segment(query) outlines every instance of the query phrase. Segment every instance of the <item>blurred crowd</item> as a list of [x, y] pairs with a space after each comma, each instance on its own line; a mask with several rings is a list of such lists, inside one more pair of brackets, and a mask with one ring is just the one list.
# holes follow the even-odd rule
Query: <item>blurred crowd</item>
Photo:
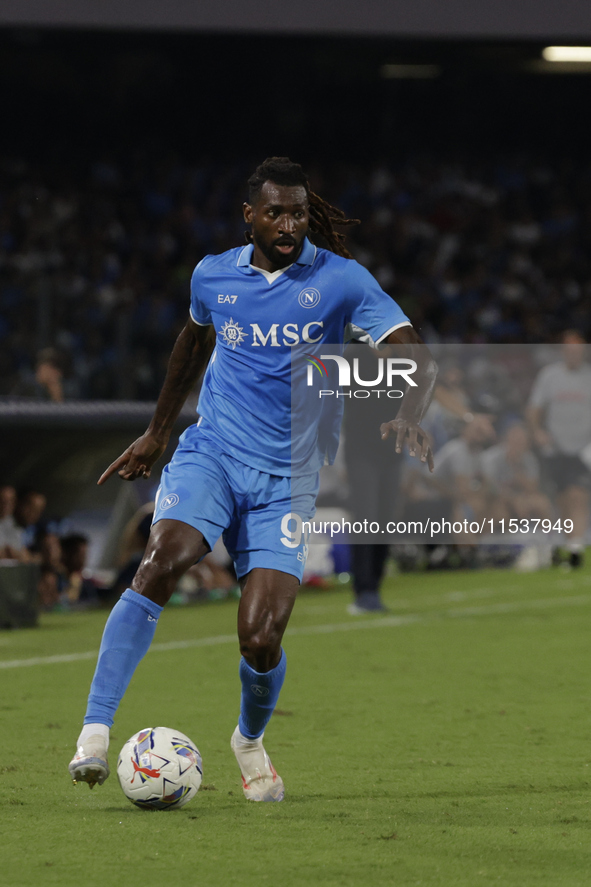
[[[256, 163], [222, 167], [213, 161], [186, 165], [174, 156], [154, 163], [138, 155], [123, 162], [103, 158], [81, 169], [35, 166], [16, 159], [0, 161], [0, 394], [42, 397], [57, 401], [67, 398], [154, 399], [158, 394], [172, 345], [188, 315], [188, 282], [193, 268], [204, 254], [220, 252], [245, 241], [241, 205], [246, 196], [246, 180]], [[385, 161], [365, 165], [308, 163], [312, 188], [362, 223], [349, 233], [351, 250], [401, 305], [428, 342], [550, 342], [565, 328], [578, 328], [588, 339], [591, 323], [586, 305], [591, 295], [591, 165], [565, 160], [553, 162], [525, 157], [449, 162], [425, 158], [396, 164]]]
[[[342, 533], [341, 543], [351, 539], [350, 565], [358, 596], [375, 597], [384, 570], [383, 527], [391, 526], [392, 554], [402, 569], [517, 565], [517, 569], [530, 570], [558, 563], [567, 568], [581, 567], [590, 527], [591, 476], [591, 351], [577, 330], [562, 332], [559, 344], [528, 346], [439, 345], [433, 348], [440, 368], [433, 400], [420, 424], [434, 443], [434, 471], [407, 452], [399, 456], [372, 431], [390, 419], [391, 405], [361, 389], [345, 402], [344, 445], [334, 468], [323, 470], [317, 518], [312, 530], [327, 542], [336, 538], [321, 529], [321, 520], [340, 520], [338, 509], [359, 527]], [[355, 344], [345, 353], [358, 363], [362, 379], [375, 379], [377, 360], [389, 349], [363, 351]], [[326, 569], [314, 556], [313, 544], [307, 564]], [[364, 521], [374, 521], [377, 529], [361, 529]]]
[[[520, 567], [528, 570], [565, 560], [572, 567], [581, 566], [590, 523], [591, 459], [591, 369], [589, 349], [579, 331], [569, 330], [562, 332], [560, 347], [499, 348], [483, 351], [463, 348], [463, 363], [443, 360], [435, 398], [423, 422], [436, 443], [435, 472], [431, 474], [408, 458], [402, 484], [406, 520], [473, 521], [491, 530], [486, 541], [526, 545]], [[458, 543], [474, 543], [481, 540], [470, 532], [453, 532]], [[464, 551], [471, 558], [477, 549]]]
[[46, 496], [34, 489], [26, 489], [18, 492], [12, 485], [0, 485], [0, 560], [39, 565], [38, 591], [40, 605], [45, 609], [53, 609], [57, 606], [66, 609], [93, 606], [99, 603], [102, 589], [85, 574], [89, 540], [86, 536], [78, 533], [60, 533], [60, 522], [46, 518]]
[[[402, 475], [400, 505], [407, 520], [424, 515], [518, 517], [574, 514], [581, 528], [568, 555], [575, 566], [588, 528], [590, 476], [586, 466], [551, 464], [542, 432], [526, 414], [534, 379], [547, 360], [522, 349], [477, 355], [481, 344], [557, 343], [570, 328], [584, 341], [591, 336], [591, 164], [566, 160], [544, 160], [531, 155], [447, 161], [425, 157], [403, 162], [306, 164], [312, 188], [361, 224], [349, 230], [348, 247], [399, 303], [435, 351], [441, 368], [438, 393], [426, 421], [438, 454], [432, 478], [410, 461]], [[45, 398], [56, 402], [73, 398], [154, 400], [159, 393], [172, 345], [188, 315], [190, 274], [204, 254], [217, 253], [245, 242], [241, 206], [246, 196], [246, 180], [259, 159], [227, 167], [210, 160], [189, 165], [172, 156], [155, 162], [139, 154], [122, 161], [104, 157], [78, 168], [33, 165], [22, 160], [0, 160], [0, 395]], [[85, 568], [89, 540], [45, 519], [45, 498], [38, 490], [17, 492], [9, 485], [0, 488], [0, 557], [40, 565], [40, 600], [46, 608], [90, 606], [116, 591], [100, 589]], [[194, 575], [185, 595], [231, 593], [236, 579], [212, 560]], [[132, 533], [136, 547], [123, 552], [117, 564], [122, 582], [127, 582], [144, 546], [149, 520], [142, 515]], [[450, 556], [451, 546], [426, 546], [420, 555], [438, 566]], [[477, 346], [474, 354], [449, 359], [446, 351], [456, 343]], [[562, 475], [571, 479], [571, 500], [567, 504]], [[457, 546], [470, 555], [475, 546]]]
[[[38, 568], [38, 598], [40, 607], [45, 611], [59, 610], [64, 611], [84, 609], [111, 604], [129, 587], [142, 558], [148, 541], [154, 508], [153, 501], [141, 507], [125, 526], [121, 534], [114, 570], [87, 569], [89, 538], [84, 534], [70, 531], [67, 520], [47, 518], [47, 500], [44, 494], [34, 489], [17, 490], [10, 484], [0, 485], [0, 563], [35, 564]], [[216, 601], [240, 596], [235, 574], [225, 549], [220, 544], [184, 576], [173, 596], [172, 603], [180, 604], [208, 600]]]

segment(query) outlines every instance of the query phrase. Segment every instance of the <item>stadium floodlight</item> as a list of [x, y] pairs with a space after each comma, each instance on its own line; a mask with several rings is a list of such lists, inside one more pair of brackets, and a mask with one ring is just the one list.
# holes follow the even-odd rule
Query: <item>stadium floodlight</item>
[[545, 61], [554, 62], [591, 63], [591, 46], [548, 46], [542, 51], [542, 56]]
[[441, 69], [438, 65], [430, 64], [384, 64], [381, 68], [381, 77], [387, 79], [431, 79], [436, 78], [441, 74]]

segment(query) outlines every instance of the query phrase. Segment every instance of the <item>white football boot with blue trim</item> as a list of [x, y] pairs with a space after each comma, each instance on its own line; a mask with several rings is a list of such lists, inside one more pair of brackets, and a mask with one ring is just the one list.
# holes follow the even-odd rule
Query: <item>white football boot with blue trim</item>
[[242, 774], [242, 782], [244, 794], [248, 800], [268, 802], [278, 802], [283, 800], [285, 792], [283, 781], [274, 768], [263, 746], [262, 736], [255, 740], [251, 740], [244, 738], [237, 727], [231, 739], [231, 747], [235, 755]]

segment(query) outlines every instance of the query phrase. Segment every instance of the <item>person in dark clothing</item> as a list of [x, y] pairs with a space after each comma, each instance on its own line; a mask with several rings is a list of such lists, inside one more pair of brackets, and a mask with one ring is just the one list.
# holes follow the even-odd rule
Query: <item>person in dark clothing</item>
[[[393, 520], [400, 505], [400, 483], [403, 460], [396, 452], [395, 438], [381, 439], [379, 432], [381, 423], [386, 422], [392, 411], [392, 400], [372, 392], [371, 396], [360, 398], [354, 395], [365, 386], [355, 381], [351, 387], [352, 396], [345, 399], [344, 431], [345, 437], [345, 460], [349, 484], [349, 508], [352, 522], [377, 522], [382, 529], [389, 520]], [[365, 534], [351, 537], [350, 554], [354, 599], [347, 609], [353, 615], [387, 610], [380, 597], [380, 588], [389, 552], [389, 545], [375, 541], [377, 534]], [[348, 346], [345, 355], [351, 364], [357, 359], [358, 379], [373, 380], [377, 377], [378, 359], [388, 356], [389, 348], [378, 351], [356, 340]]]

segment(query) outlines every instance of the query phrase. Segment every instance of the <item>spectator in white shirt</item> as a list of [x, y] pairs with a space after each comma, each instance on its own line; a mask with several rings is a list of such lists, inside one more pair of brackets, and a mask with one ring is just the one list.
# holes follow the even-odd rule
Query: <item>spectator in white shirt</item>
[[573, 521], [573, 532], [566, 537], [570, 563], [574, 568], [582, 564], [585, 539], [589, 523], [589, 492], [591, 488], [591, 474], [581, 458], [581, 454], [591, 443], [591, 367], [586, 361], [585, 340], [579, 332], [571, 330], [563, 334], [562, 360], [545, 367], [538, 374], [531, 393], [527, 414], [534, 440], [546, 461], [548, 473], [555, 485], [562, 520], [569, 519]]

